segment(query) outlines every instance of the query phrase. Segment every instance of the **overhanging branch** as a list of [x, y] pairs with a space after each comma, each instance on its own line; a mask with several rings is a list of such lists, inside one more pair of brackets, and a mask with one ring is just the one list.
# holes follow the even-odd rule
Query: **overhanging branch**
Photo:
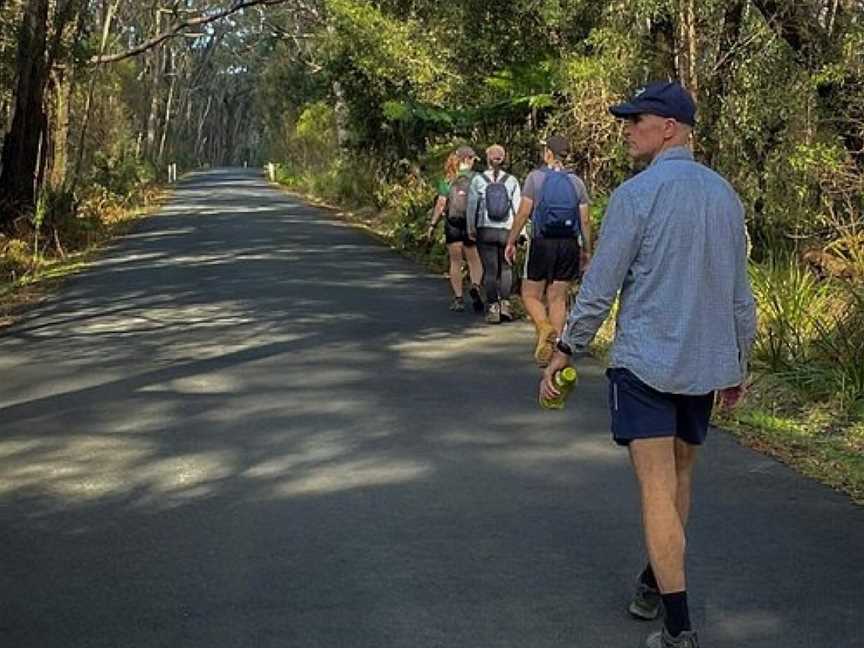
[[188, 30], [215, 22], [244, 9], [255, 6], [272, 6], [286, 3], [290, 0], [234, 0], [228, 8], [193, 18], [175, 21], [169, 28], [157, 35], [123, 52], [112, 54], [93, 56], [88, 62], [93, 65], [111, 63], [116, 62], [139, 55], [159, 45], [169, 39], [181, 36]]

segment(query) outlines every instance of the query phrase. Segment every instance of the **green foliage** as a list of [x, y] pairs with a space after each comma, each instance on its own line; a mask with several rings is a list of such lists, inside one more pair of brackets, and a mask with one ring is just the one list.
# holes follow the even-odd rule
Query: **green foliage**
[[365, 81], [380, 91], [392, 88], [404, 92], [414, 91], [419, 99], [435, 101], [442, 98], [442, 80], [445, 75], [445, 65], [439, 54], [440, 50], [428, 35], [422, 24], [412, 19], [396, 21], [370, 3], [347, 0], [328, 0], [327, 7], [331, 17], [331, 28], [323, 32], [324, 46], [330, 52], [331, 62], [335, 69], [350, 67], [361, 74]]
[[830, 284], [818, 281], [816, 277], [790, 256], [771, 257], [763, 263], [752, 265], [750, 274], [755, 298], [759, 309], [759, 322], [760, 328], [753, 354], [754, 360], [765, 363], [772, 372], [781, 372], [806, 363], [809, 345], [818, 331], [812, 314], [830, 310], [832, 295]]
[[32, 268], [34, 260], [31, 245], [20, 239], [16, 239], [4, 240], [0, 239], [0, 284], [15, 282], [24, 275]]
[[90, 178], [90, 182], [98, 188], [100, 188], [122, 200], [127, 198], [132, 199], [138, 187], [155, 181], [155, 171], [150, 164], [130, 156], [112, 157], [100, 151], [96, 153]]
[[751, 277], [759, 312], [759, 329], [753, 357], [757, 365], [767, 369], [798, 389], [810, 399], [831, 399], [844, 409], [849, 409], [864, 398], [864, 303], [864, 290], [857, 286], [841, 282], [821, 281], [791, 257], [771, 259], [751, 267]]
[[864, 289], [849, 284], [845, 289], [843, 310], [826, 318], [820, 315], [813, 316], [817, 335], [813, 343], [812, 360], [815, 374], [810, 385], [811, 389], [822, 396], [837, 398], [844, 409], [849, 409], [860, 402], [864, 404]]

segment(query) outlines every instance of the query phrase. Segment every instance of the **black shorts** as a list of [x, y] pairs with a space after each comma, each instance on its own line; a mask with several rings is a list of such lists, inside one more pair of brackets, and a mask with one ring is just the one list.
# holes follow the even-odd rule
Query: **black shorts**
[[447, 245], [454, 243], [460, 242], [469, 247], [477, 244], [468, 238], [467, 223], [464, 221], [458, 224], [453, 224], [452, 222], [445, 218], [444, 222], [445, 240]]
[[665, 437], [675, 437], [694, 445], [701, 445], [707, 436], [714, 399], [714, 391], [704, 395], [689, 395], [671, 394], [658, 391], [643, 382], [629, 370], [622, 368], [609, 368], [606, 373], [609, 381], [609, 406], [613, 439], [620, 445], [628, 445], [634, 439]]
[[580, 246], [577, 238], [532, 238], [529, 243], [526, 259], [525, 276], [532, 281], [571, 281], [578, 278], [580, 261]]

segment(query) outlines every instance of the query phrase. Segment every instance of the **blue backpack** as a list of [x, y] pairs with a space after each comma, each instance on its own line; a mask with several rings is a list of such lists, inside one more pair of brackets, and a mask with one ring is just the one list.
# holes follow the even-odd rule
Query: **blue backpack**
[[581, 230], [578, 193], [566, 170], [549, 170], [544, 171], [545, 177], [541, 190], [541, 194], [533, 214], [533, 235], [537, 238], [579, 238]]

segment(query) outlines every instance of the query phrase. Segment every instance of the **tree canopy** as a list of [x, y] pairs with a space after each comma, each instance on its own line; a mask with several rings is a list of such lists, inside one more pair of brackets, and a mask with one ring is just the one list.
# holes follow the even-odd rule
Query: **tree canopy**
[[535, 158], [537, 140], [551, 129], [569, 134], [579, 151], [574, 161], [600, 196], [631, 171], [620, 149], [620, 129], [606, 113], [608, 105], [652, 78], [679, 78], [697, 98], [700, 110], [695, 142], [698, 155], [730, 178], [746, 202], [755, 239], [838, 236], [860, 226], [864, 188], [864, 3], [859, 0], [809, 0], [794, 3], [757, 0], [642, 0], [597, 2], [584, 0], [521, 0], [497, 5], [479, 1], [375, 0], [3, 0], [0, 4], [0, 126], [4, 134], [0, 223], [3, 227], [35, 205], [44, 190], [77, 189], [87, 177], [160, 175], [169, 161], [185, 167], [292, 160], [309, 164], [327, 158], [364, 154], [384, 166], [402, 159], [418, 160], [457, 141], [505, 144], [517, 166], [527, 168]]

